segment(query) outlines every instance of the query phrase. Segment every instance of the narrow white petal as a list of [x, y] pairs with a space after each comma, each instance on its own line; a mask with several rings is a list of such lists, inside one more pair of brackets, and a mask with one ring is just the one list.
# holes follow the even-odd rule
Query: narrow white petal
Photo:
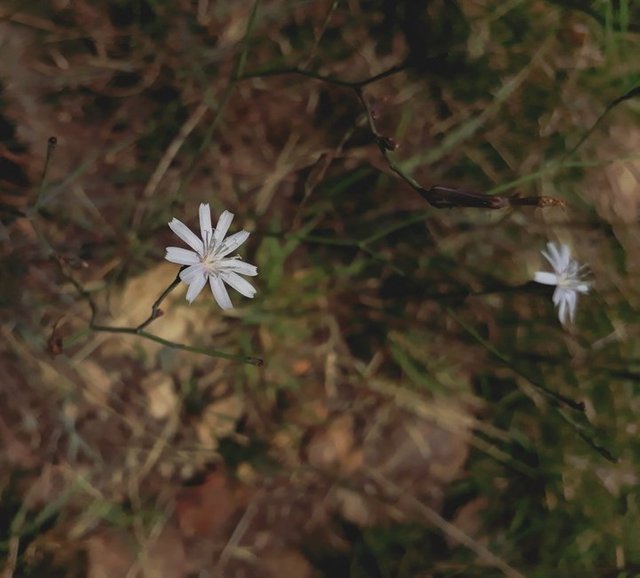
[[560, 273], [563, 269], [561, 266], [561, 258], [557, 248], [556, 244], [552, 242], [547, 242], [547, 251], [542, 251], [543, 255], [551, 265], [555, 272]]
[[589, 293], [590, 289], [590, 284], [585, 282], [583, 283], [579, 283], [575, 288], [575, 290], [579, 292], [585, 294]]
[[191, 304], [200, 293], [204, 287], [206, 283], [206, 277], [203, 275], [199, 276], [195, 275], [188, 288], [186, 298]]
[[572, 291], [567, 293], [566, 297], [570, 321], [573, 322], [575, 317], [575, 312], [577, 304], [577, 294]]
[[200, 262], [200, 256], [195, 252], [187, 249], [175, 247], [167, 247], [166, 252], [165, 259], [173, 263], [184, 265], [192, 265]]
[[219, 306], [224, 310], [233, 308], [230, 298], [222, 280], [219, 276], [215, 275], [211, 275], [209, 279], [212, 292], [215, 299]]
[[206, 277], [206, 275], [203, 266], [199, 263], [190, 266], [180, 272], [180, 279], [187, 284], [191, 284], [194, 278], [198, 275]]
[[560, 321], [563, 325], [566, 323], [567, 303], [566, 295], [563, 294], [561, 299], [559, 303], [559, 310], [558, 312]]
[[534, 275], [534, 280], [535, 282], [547, 285], [558, 285], [558, 278], [556, 274], [548, 272], [536, 272]]
[[256, 266], [249, 264], [238, 259], [223, 259], [218, 262], [218, 266], [221, 270], [226, 271], [238, 273], [242, 275], [251, 276], [255, 276], [258, 274]]
[[232, 287], [237, 291], [244, 296], [249, 298], [253, 298], [256, 293], [256, 289], [247, 281], [239, 275], [233, 272], [229, 272], [222, 275], [222, 280]]
[[214, 232], [214, 237], [216, 244], [220, 244], [226, 235], [233, 220], [234, 215], [228, 211], [224, 211], [220, 216], [217, 223], [216, 228]]
[[569, 265], [571, 260], [570, 251], [569, 247], [566, 245], [561, 245], [559, 250], [560, 256], [559, 264], [562, 271], [566, 270]]
[[243, 230], [232, 235], [226, 239], [224, 241], [216, 252], [217, 257], [223, 257], [233, 252], [245, 242], [250, 235], [250, 233]]
[[201, 234], [202, 239], [206, 245], [209, 241], [212, 233], [211, 214], [209, 204], [202, 203], [199, 207], [199, 218]]
[[557, 305], [564, 299], [564, 295], [566, 291], [567, 290], [561, 287], [557, 287], [554, 292], [553, 297], [552, 299], [555, 306], [559, 306]]
[[174, 233], [200, 255], [203, 255], [203, 243], [186, 225], [179, 220], [175, 218], [169, 223], [169, 226]]

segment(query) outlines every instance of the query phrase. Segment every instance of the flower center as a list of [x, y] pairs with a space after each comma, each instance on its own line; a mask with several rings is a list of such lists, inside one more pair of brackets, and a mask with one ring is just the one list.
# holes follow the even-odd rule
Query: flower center
[[584, 284], [581, 278], [581, 267], [579, 267], [577, 263], [571, 262], [565, 269], [558, 274], [558, 286], [563, 288], [576, 290], [575, 289]]
[[213, 237], [213, 231], [207, 230], [205, 233], [203, 250], [203, 254], [201, 256], [201, 263], [204, 269], [209, 273], [217, 273], [217, 263], [218, 259], [215, 253], [215, 240]]

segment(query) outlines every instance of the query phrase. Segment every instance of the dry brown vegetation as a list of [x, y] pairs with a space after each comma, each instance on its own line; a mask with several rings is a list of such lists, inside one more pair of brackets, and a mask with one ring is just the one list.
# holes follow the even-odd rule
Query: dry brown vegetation
[[[640, 563], [637, 485], [638, 341], [639, 183], [637, 105], [630, 98], [614, 108], [578, 150], [566, 156], [606, 107], [638, 78], [636, 4], [626, 2], [582, 11], [542, 1], [488, 2], [267, 1], [55, 0], [41, 3], [6, 2], [0, 9], [0, 239], [2, 335], [0, 354], [0, 558], [5, 576], [173, 577], [452, 576], [546, 576], [571, 569], [582, 575], [631, 576]], [[242, 255], [261, 270], [254, 302], [232, 295], [236, 309], [223, 314], [207, 294], [188, 307], [182, 286], [171, 292], [147, 330], [155, 337], [196, 348], [201, 353], [165, 347], [143, 336], [93, 330], [90, 303], [101, 326], [135, 328], [149, 316], [154, 301], [174, 279], [178, 268], [163, 261], [165, 247], [175, 242], [166, 224], [174, 216], [194, 227], [200, 201], [237, 214], [233, 227], [253, 232]], [[573, 244], [598, 290], [581, 302], [576, 326], [560, 328], [547, 290], [530, 282], [548, 237]], [[212, 350], [264, 359], [263, 367], [215, 357]], [[47, 141], [58, 139], [47, 162]]]

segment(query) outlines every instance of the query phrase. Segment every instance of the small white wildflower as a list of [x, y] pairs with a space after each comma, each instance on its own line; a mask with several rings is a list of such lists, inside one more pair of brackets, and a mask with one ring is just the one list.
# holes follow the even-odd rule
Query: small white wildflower
[[199, 215], [201, 239], [196, 236], [185, 224], [174, 217], [168, 224], [172, 231], [194, 250], [167, 246], [165, 259], [173, 263], [187, 266], [180, 274], [180, 279], [188, 285], [186, 298], [191, 304], [201, 292], [208, 280], [215, 300], [222, 309], [229, 309], [233, 308], [225, 283], [246, 297], [253, 298], [257, 290], [240, 275], [257, 276], [257, 267], [244, 262], [239, 257], [227, 257], [246, 241], [250, 233], [243, 230], [225, 238], [234, 217], [232, 213], [225, 211], [220, 216], [215, 229], [212, 228], [209, 204], [200, 204]]
[[569, 248], [565, 245], [558, 246], [551, 241], [547, 245], [547, 251], [541, 251], [555, 272], [535, 272], [534, 281], [544, 284], [556, 286], [553, 296], [553, 303], [558, 309], [559, 318], [562, 324], [567, 323], [567, 314], [570, 321], [573, 322], [579, 293], [586, 294], [590, 289], [590, 284], [580, 277], [584, 267], [571, 257]]

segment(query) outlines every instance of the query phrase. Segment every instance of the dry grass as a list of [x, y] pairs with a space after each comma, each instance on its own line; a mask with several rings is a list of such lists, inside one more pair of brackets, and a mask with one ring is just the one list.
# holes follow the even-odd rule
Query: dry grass
[[[6, 576], [292, 576], [633, 576], [640, 566], [637, 487], [638, 277], [638, 108], [633, 98], [612, 109], [578, 150], [570, 152], [609, 103], [632, 88], [638, 74], [634, 3], [600, 3], [591, 14], [545, 2], [435, 2], [420, 11], [412, 3], [346, 2], [65, 2], [27, 7], [15, 2], [2, 8], [0, 79], [0, 235], [2, 335], [0, 350], [0, 556]], [[96, 307], [98, 325], [135, 328], [149, 316], [153, 302], [174, 279], [177, 268], [163, 262], [164, 248], [174, 242], [166, 223], [174, 216], [194, 226], [200, 201], [237, 214], [233, 227], [253, 232], [242, 255], [260, 268], [256, 300], [232, 296], [236, 309], [223, 314], [205, 294], [189, 307], [180, 286], [160, 305], [163, 313], [146, 328], [154, 337], [195, 347], [197, 352], [166, 347], [137, 335], [91, 330], [89, 299]], [[529, 282], [542, 263], [539, 252], [549, 238], [571, 244], [578, 259], [589, 264], [595, 291], [581, 300], [575, 326], [560, 327], [548, 291]], [[436, 184], [470, 192], [446, 198], [457, 207], [438, 211], [417, 194]], [[263, 368], [210, 356], [213, 351], [265, 359]], [[545, 208], [518, 205], [512, 199], [558, 199]], [[43, 179], [48, 138], [55, 134], [58, 143]], [[356, 84], [399, 65], [402, 69], [369, 84]], [[507, 198], [501, 210], [477, 208]]]

